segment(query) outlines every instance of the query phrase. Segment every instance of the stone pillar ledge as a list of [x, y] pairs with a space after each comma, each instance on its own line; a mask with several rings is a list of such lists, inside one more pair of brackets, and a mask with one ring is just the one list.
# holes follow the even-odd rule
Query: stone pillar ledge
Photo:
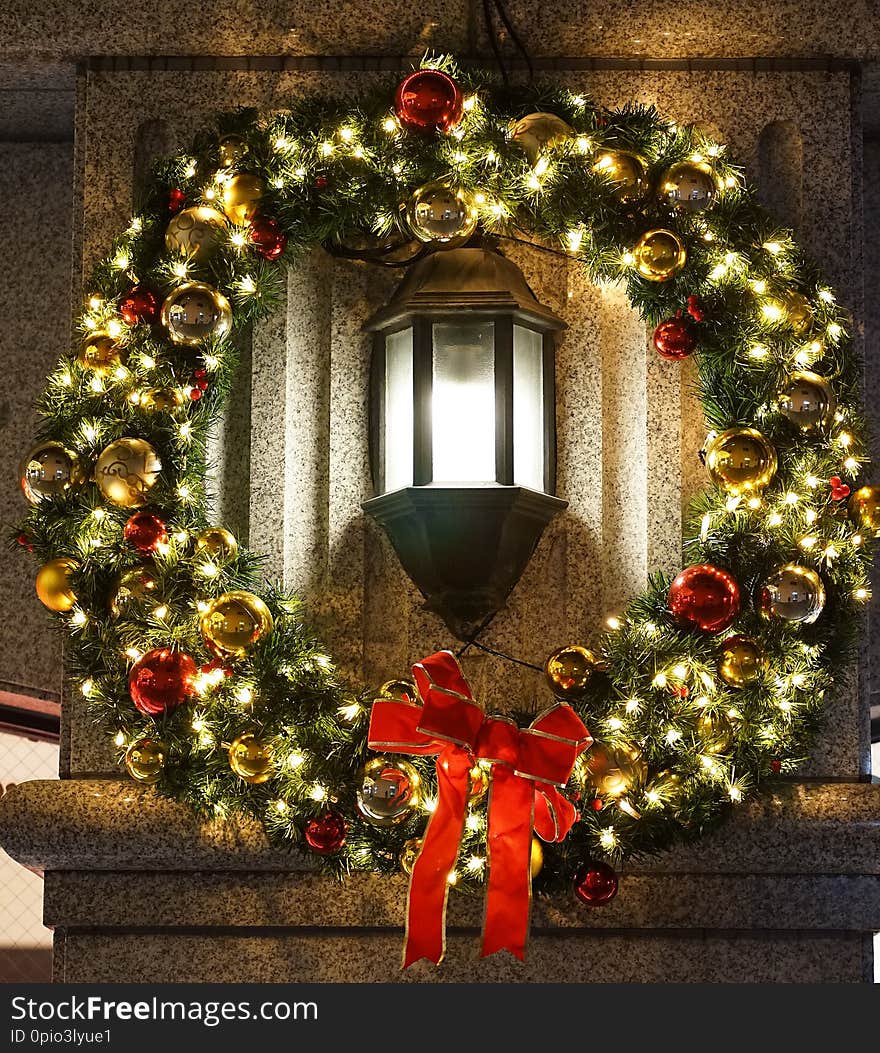
[[[45, 874], [44, 924], [68, 931], [170, 932], [220, 930], [248, 934], [306, 930], [325, 936], [346, 931], [404, 930], [408, 880], [404, 877], [356, 874], [341, 882], [320, 874], [153, 872], [55, 872]], [[876, 876], [798, 875], [650, 875], [629, 873], [621, 876], [618, 896], [600, 909], [590, 909], [570, 895], [547, 900], [536, 896], [532, 911], [533, 934], [582, 930], [662, 930], [669, 934], [694, 929], [718, 932], [869, 932], [880, 929], [880, 881]], [[483, 919], [483, 896], [452, 892], [446, 917], [450, 929], [479, 930]]]
[[[311, 862], [296, 849], [272, 846], [258, 821], [205, 821], [184, 806], [128, 781], [77, 779], [27, 782], [11, 788], [0, 801], [0, 844], [13, 858], [29, 868], [46, 871], [309, 871]], [[693, 845], [679, 847], [660, 856], [627, 865], [627, 874], [721, 874], [880, 875], [880, 783], [783, 783], [772, 793], [737, 810], [728, 822]]]

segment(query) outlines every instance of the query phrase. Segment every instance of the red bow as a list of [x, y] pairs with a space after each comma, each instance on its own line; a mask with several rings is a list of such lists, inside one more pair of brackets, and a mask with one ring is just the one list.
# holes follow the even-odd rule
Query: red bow
[[437, 756], [437, 803], [428, 825], [410, 879], [404, 968], [424, 957], [437, 964], [445, 954], [445, 918], [449, 876], [455, 866], [467, 811], [470, 772], [476, 760], [490, 763], [493, 773], [488, 810], [489, 873], [482, 954], [486, 956], [506, 947], [521, 960], [524, 956], [531, 896], [530, 863], [532, 828], [546, 841], [563, 841], [577, 817], [575, 806], [556, 789], [566, 785], [578, 756], [593, 742], [586, 728], [568, 704], [559, 703], [539, 715], [528, 729], [520, 729], [506, 717], [488, 717], [476, 703], [454, 655], [443, 650], [412, 667], [422, 704], [399, 699], [378, 699], [373, 704], [368, 745], [375, 750]]

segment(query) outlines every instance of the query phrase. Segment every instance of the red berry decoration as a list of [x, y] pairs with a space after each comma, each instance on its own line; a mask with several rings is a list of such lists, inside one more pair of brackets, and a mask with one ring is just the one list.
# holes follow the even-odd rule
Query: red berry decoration
[[618, 890], [618, 877], [612, 867], [605, 863], [593, 861], [585, 863], [576, 871], [574, 879], [574, 891], [578, 899], [589, 906], [601, 906], [613, 899]]
[[256, 217], [251, 224], [249, 234], [249, 240], [255, 247], [259, 255], [268, 260], [273, 261], [279, 258], [284, 251], [287, 243], [287, 236], [280, 228], [277, 222], [271, 218]]
[[600, 812], [603, 808], [604, 804], [601, 798], [594, 798], [591, 802], [591, 806], [592, 810], [596, 812]]
[[733, 623], [740, 611], [740, 592], [738, 584], [727, 571], [712, 565], [704, 564], [690, 566], [679, 573], [672, 583], [668, 599], [669, 609], [678, 623], [684, 628], [695, 628], [708, 633], [715, 633], [725, 630]]
[[142, 285], [136, 285], [123, 297], [119, 304], [119, 311], [126, 324], [133, 326], [140, 322], [153, 323], [157, 317], [159, 306], [157, 297], [151, 290]]
[[831, 498], [835, 501], [841, 501], [848, 497], [850, 493], [850, 488], [847, 484], [843, 483], [840, 477], [832, 476], [828, 481], [831, 488]]
[[183, 208], [186, 202], [186, 194], [180, 188], [174, 188], [169, 191], [168, 204], [168, 210], [174, 215]]
[[698, 322], [703, 321], [705, 315], [699, 300], [695, 295], [690, 295], [687, 300], [687, 310], [694, 321]]
[[345, 844], [347, 833], [347, 824], [345, 819], [340, 813], [331, 810], [320, 816], [309, 819], [306, 823], [304, 829], [304, 837], [306, 842], [315, 853], [322, 855], [329, 855], [338, 852]]
[[687, 323], [679, 311], [675, 317], [668, 319], [657, 326], [653, 335], [654, 346], [660, 356], [668, 360], [677, 361], [685, 358], [692, 354], [696, 346], [696, 340]]
[[328, 184], [328, 179], [324, 176], [320, 176], [315, 179], [315, 186], [319, 189], [324, 189]]
[[144, 511], [133, 514], [126, 522], [123, 533], [125, 540], [144, 556], [154, 553], [159, 547], [168, 544], [168, 535], [165, 523], [158, 515]]
[[410, 74], [399, 85], [395, 96], [394, 109], [399, 122], [409, 130], [422, 133], [430, 133], [436, 131], [447, 132], [457, 125], [461, 119], [463, 111], [463, 99], [462, 92], [453, 78], [440, 70], [424, 69]]
[[780, 760], [775, 759], [770, 762], [770, 769], [774, 774], [778, 774], [781, 770], [782, 766]]
[[135, 706], [143, 714], [156, 717], [172, 713], [195, 693], [194, 681], [198, 672], [195, 662], [189, 655], [166, 647], [149, 651], [134, 663], [129, 675], [129, 691]]
[[192, 401], [197, 401], [202, 398], [203, 392], [200, 388], [196, 387], [190, 388], [189, 396]]
[[30, 552], [33, 552], [34, 548], [33, 544], [30, 541], [26, 533], [22, 532], [17, 535], [16, 541], [19, 545], [25, 548]]

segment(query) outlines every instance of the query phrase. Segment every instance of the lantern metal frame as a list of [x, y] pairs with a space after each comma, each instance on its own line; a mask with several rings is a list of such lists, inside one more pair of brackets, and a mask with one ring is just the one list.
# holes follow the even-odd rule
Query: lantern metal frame
[[[363, 509], [385, 529], [406, 571], [425, 597], [428, 608], [441, 616], [452, 632], [462, 640], [471, 639], [503, 605], [526, 566], [547, 524], [568, 504], [554, 495], [556, 479], [555, 379], [555, 335], [566, 323], [536, 299], [518, 267], [497, 252], [480, 246], [439, 251], [413, 265], [388, 304], [373, 315], [364, 328], [374, 334], [370, 408], [370, 451], [376, 497], [363, 503]], [[492, 322], [495, 401], [495, 479], [463, 484], [434, 482], [432, 395], [435, 324], [471, 322]], [[543, 491], [514, 483], [514, 325], [541, 334]], [[390, 335], [412, 329], [413, 425], [412, 484], [385, 493], [386, 342]]]

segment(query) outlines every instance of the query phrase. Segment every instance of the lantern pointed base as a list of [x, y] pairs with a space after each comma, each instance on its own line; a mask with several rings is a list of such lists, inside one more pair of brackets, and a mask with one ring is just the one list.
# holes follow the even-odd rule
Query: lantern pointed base
[[435, 485], [407, 487], [366, 501], [362, 508], [384, 528], [406, 572], [425, 597], [427, 608], [440, 616], [453, 634], [463, 642], [472, 639], [490, 616], [502, 608], [533, 553], [547, 524], [568, 505], [564, 500], [523, 487], [491, 484], [455, 487]]

